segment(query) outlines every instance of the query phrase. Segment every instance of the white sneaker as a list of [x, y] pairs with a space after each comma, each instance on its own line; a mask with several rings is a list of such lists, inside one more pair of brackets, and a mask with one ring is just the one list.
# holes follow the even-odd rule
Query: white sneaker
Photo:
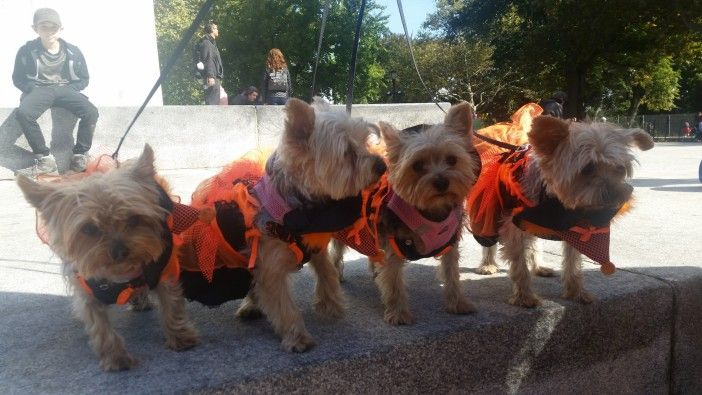
[[17, 171], [17, 173], [30, 177], [35, 178], [41, 175], [58, 175], [57, 165], [55, 159], [53, 155], [50, 154], [45, 156], [43, 155], [35, 155], [35, 163], [33, 166], [23, 169]]
[[86, 171], [87, 164], [90, 157], [86, 154], [74, 154], [71, 159], [70, 165], [70, 169], [77, 173]]

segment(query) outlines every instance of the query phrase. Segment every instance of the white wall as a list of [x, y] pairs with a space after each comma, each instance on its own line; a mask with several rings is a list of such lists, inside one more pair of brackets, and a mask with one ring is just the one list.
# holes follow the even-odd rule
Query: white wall
[[[31, 28], [35, 9], [48, 6], [57, 10], [63, 25], [62, 38], [80, 48], [86, 59], [90, 75], [90, 85], [83, 91], [97, 107], [112, 106], [136, 106], [141, 105], [158, 77], [159, 69], [153, 6], [153, 0], [0, 0], [0, 107], [10, 108], [18, 106], [20, 92], [12, 83], [12, 73], [17, 50], [26, 42], [39, 36]], [[163, 105], [160, 89], [150, 101], [150, 105]]]

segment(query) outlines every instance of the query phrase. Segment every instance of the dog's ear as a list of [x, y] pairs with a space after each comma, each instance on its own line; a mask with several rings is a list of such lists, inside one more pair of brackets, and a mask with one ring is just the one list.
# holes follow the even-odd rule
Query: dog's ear
[[462, 102], [451, 107], [445, 117], [444, 122], [446, 128], [463, 136], [470, 137], [472, 133], [473, 119], [474, 118], [472, 106], [466, 102]]
[[650, 134], [641, 129], [637, 128], [635, 129], [627, 129], [627, 133], [630, 140], [630, 144], [635, 144], [640, 150], [645, 151], [650, 149], [654, 147], [654, 142]]
[[153, 180], [155, 176], [154, 159], [154, 153], [152, 149], [149, 144], [145, 144], [144, 149], [142, 153], [137, 160], [132, 169], [132, 173], [137, 179], [148, 180]]
[[302, 140], [306, 141], [314, 131], [315, 115], [313, 107], [301, 100], [293, 98], [291, 98], [287, 101], [285, 111], [286, 109], [287, 117], [285, 123], [285, 135], [289, 138], [296, 140]]
[[539, 155], [546, 156], [552, 155], [555, 150], [561, 143], [565, 141], [569, 134], [569, 123], [561, 119], [549, 116], [539, 116], [533, 120], [531, 129], [528, 135], [529, 142], [534, 148]]
[[57, 190], [57, 187], [51, 183], [42, 183], [36, 182], [23, 175], [18, 175], [17, 180], [17, 184], [22, 191], [26, 200], [35, 208], [40, 209], [46, 198]]
[[389, 124], [381, 121], [379, 125], [381, 136], [388, 150], [394, 150], [401, 142], [401, 137], [399, 131]]

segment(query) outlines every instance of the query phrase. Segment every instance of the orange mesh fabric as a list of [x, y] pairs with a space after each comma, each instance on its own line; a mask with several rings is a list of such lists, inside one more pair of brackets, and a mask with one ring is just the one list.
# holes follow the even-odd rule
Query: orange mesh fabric
[[[210, 218], [198, 222], [188, 230], [185, 237], [191, 241], [195, 250], [199, 267], [204, 276], [211, 282], [215, 268], [218, 264], [217, 256], [221, 258], [220, 262], [229, 267], [245, 267], [253, 269], [257, 254], [260, 235], [260, 231], [254, 227], [254, 218], [260, 207], [259, 203], [249, 192], [249, 188], [262, 178], [265, 172], [265, 164], [269, 154], [261, 151], [251, 151], [239, 159], [234, 161], [227, 165], [217, 174], [201, 183], [192, 195], [191, 205], [203, 215]], [[234, 202], [244, 217], [246, 229], [241, 229], [251, 249], [250, 254], [246, 257], [231, 247], [224, 238], [214, 217], [215, 207], [215, 202]]]
[[197, 208], [211, 206], [217, 201], [231, 201], [231, 188], [235, 181], [248, 181], [260, 179], [265, 173], [265, 164], [270, 154], [269, 152], [259, 151], [250, 151], [239, 159], [234, 161], [227, 165], [216, 175], [202, 182], [192, 194], [191, 205]]
[[351, 226], [341, 231], [334, 234], [334, 238], [341, 241], [346, 245], [365, 255], [373, 262], [382, 262], [384, 259], [384, 253], [380, 246], [379, 236], [377, 227], [380, 220], [380, 210], [389, 191], [389, 185], [387, 179], [387, 174], [384, 174], [377, 183], [370, 186], [362, 191], [362, 200], [361, 217]]
[[520, 150], [512, 153], [506, 152], [497, 156], [498, 160], [494, 161], [488, 166], [483, 166], [483, 171], [476, 184], [471, 190], [466, 207], [470, 221], [470, 231], [475, 235], [488, 238], [497, 236], [497, 232], [501, 216], [506, 213], [511, 213], [513, 209], [523, 205], [533, 206], [532, 202], [524, 196], [519, 180], [522, 171], [526, 168], [529, 159], [527, 150]]

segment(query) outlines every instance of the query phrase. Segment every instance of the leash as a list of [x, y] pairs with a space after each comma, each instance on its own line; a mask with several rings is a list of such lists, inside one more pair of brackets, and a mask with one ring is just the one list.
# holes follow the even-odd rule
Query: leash
[[420, 81], [422, 85], [429, 95], [429, 96], [439, 109], [446, 114], [446, 112], [441, 106], [436, 99], [436, 95], [432, 93], [425, 83], [418, 68], [417, 62], [414, 54], [410, 36], [409, 37], [408, 31], [401, 0], [397, 0], [397, 3], [404, 32], [405, 36], [409, 49], [411, 57], [415, 70]]
[[[435, 96], [428, 87], [424, 81], [419, 70], [408, 31], [401, 0], [397, 0], [397, 3], [405, 36], [409, 49], [411, 58], [417, 75], [422, 85], [427, 92], [434, 103], [445, 115], [446, 112], [437, 101]], [[474, 131], [473, 134], [478, 138], [491, 144], [513, 151], [517, 150], [520, 147], [514, 145], [490, 138], [490, 137], [482, 135]], [[417, 125], [406, 129], [407, 130], [413, 130], [420, 126], [422, 130], [426, 128], [427, 125]]]
[[356, 64], [357, 60], [357, 55], [361, 31], [361, 27], [366, 5], [366, 0], [362, 0], [358, 16], [356, 22], [354, 43], [352, 51], [351, 65], [350, 68], [347, 89], [346, 111], [350, 116], [352, 107]]
[[311, 86], [311, 90], [310, 97], [315, 97], [316, 78], [319, 60], [324, 33], [327, 19], [330, 8], [330, 4], [331, 0], [327, 0], [324, 6], [321, 25], [318, 42], [317, 50], [315, 56], [315, 63], [312, 82]]
[[473, 134], [476, 137], [486, 142], [511, 151], [515, 151], [520, 148], [519, 146], [508, 143], [494, 139], [490, 137], [480, 134], [474, 131]]
[[141, 106], [128, 126], [125, 132], [120, 140], [116, 150], [112, 155], [112, 158], [116, 160], [120, 149], [126, 137], [137, 120], [156, 91], [161, 85], [182, 53], [185, 47], [193, 36], [197, 28], [209, 11], [215, 0], [207, 0], [202, 6], [189, 28], [168, 60], [165, 67], [161, 72], [157, 80]]

